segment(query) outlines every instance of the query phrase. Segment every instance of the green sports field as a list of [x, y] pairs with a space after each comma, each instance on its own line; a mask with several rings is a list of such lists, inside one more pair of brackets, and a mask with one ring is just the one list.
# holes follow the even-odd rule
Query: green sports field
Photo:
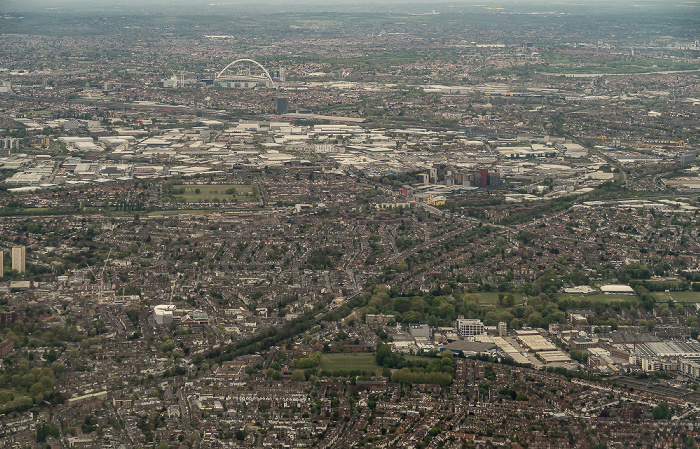
[[593, 303], [623, 303], [623, 302], [635, 304], [639, 303], [639, 298], [637, 295], [615, 294], [608, 294], [598, 293], [600, 294], [588, 295], [579, 295], [561, 294], [557, 294], [557, 298], [562, 299], [569, 298], [576, 301], [587, 300]]
[[670, 299], [676, 302], [689, 303], [700, 303], [700, 292], [690, 291], [673, 291], [669, 292], [658, 292], [652, 293], [657, 302], [666, 302]]
[[358, 370], [370, 372], [379, 370], [381, 368], [376, 364], [374, 354], [366, 353], [344, 353], [340, 354], [324, 354], [321, 359], [320, 368], [322, 370], [336, 371], [337, 370]]
[[491, 292], [481, 292], [477, 294], [479, 297], [479, 305], [495, 305], [497, 301], [499, 294], [509, 294], [513, 295], [514, 299], [514, 305], [520, 305], [523, 303], [522, 298], [522, 293], [511, 293], [505, 292], [507, 293]]
[[187, 203], [210, 202], [239, 200], [246, 201], [254, 201], [258, 200], [257, 186], [253, 185], [223, 184], [177, 184], [172, 187], [172, 197], [178, 201]]

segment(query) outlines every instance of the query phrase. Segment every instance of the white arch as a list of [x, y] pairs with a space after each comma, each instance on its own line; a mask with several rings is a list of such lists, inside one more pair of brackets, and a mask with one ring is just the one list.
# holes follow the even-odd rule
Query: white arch
[[249, 62], [254, 64], [261, 68], [264, 73], [270, 82], [272, 87], [275, 87], [274, 81], [272, 79], [268, 71], [258, 62], [254, 60], [250, 59], [237, 59], [229, 64], [216, 75], [216, 78], [220, 78], [226, 70], [227, 70], [232, 66], [240, 62]]

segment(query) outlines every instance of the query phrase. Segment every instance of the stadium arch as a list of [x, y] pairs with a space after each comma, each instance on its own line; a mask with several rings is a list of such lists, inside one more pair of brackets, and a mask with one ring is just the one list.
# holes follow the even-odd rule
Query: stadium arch
[[223, 77], [223, 74], [231, 67], [239, 63], [246, 62], [254, 64], [260, 68], [263, 72], [270, 83], [271, 87], [275, 88], [275, 84], [269, 73], [262, 64], [252, 59], [245, 58], [241, 58], [233, 61], [227, 65], [219, 72], [217, 74], [215, 78], [216, 79]]

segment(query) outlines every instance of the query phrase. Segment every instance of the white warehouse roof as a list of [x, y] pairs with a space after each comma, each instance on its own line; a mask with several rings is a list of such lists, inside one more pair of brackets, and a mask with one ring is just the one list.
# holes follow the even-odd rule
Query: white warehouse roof
[[636, 293], [631, 287], [627, 285], [615, 284], [608, 285], [602, 286], [601, 285], [600, 290], [604, 293], [613, 293], [632, 294]]

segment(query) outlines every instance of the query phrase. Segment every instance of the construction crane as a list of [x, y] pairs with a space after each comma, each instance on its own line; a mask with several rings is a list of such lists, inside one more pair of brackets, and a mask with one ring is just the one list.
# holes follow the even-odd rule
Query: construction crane
[[107, 258], [105, 259], [103, 267], [100, 273], [100, 299], [102, 299], [102, 297], [104, 290], [104, 272], [107, 264], [110, 259], [111, 253], [112, 248], [110, 248]]
[[[94, 279], [97, 280], [97, 277], [87, 262], [86, 261], [86, 266], [88, 270], [93, 276]], [[101, 286], [101, 282], [100, 285], [98, 292], [98, 295], [100, 302], [102, 298]]]
[[[105, 260], [102, 270], [100, 271], [99, 282], [98, 298], [101, 303], [103, 299], [104, 285], [104, 272], [107, 263], [111, 254], [111, 247]], [[97, 277], [86, 261], [86, 265], [88, 269], [93, 276], [97, 281]]]
[[602, 135], [598, 137], [599, 142], [602, 144], [606, 144], [607, 142], [607, 137], [604, 135]]
[[172, 283], [171, 290], [171, 292], [169, 300], [169, 304], [172, 304], [174, 295], [174, 290], [176, 286], [178, 280], [182, 279], [182, 273], [178, 273], [178, 274], [175, 278]]
[[123, 284], [122, 285], [122, 296], [121, 294], [122, 301], [123, 303], [125, 296], [125, 287], [134, 283], [135, 282], [136, 282], [140, 279], [134, 279], [133, 281]]

